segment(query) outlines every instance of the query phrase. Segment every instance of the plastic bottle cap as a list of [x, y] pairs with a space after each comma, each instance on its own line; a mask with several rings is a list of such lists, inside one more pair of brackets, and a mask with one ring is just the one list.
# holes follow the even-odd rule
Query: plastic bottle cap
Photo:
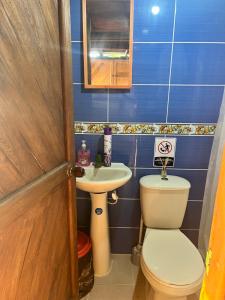
[[83, 150], [85, 150], [87, 146], [86, 145], [86, 140], [82, 140], [82, 145], [81, 146]]
[[112, 133], [112, 128], [108, 127], [104, 128], [104, 134], [107, 135], [111, 135]]

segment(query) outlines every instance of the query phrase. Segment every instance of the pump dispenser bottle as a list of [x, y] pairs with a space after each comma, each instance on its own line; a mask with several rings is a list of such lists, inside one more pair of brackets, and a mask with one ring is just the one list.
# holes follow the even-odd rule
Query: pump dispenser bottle
[[82, 142], [80, 150], [78, 152], [78, 165], [83, 166], [89, 166], [90, 164], [90, 150], [87, 149], [86, 141], [84, 140], [82, 140]]

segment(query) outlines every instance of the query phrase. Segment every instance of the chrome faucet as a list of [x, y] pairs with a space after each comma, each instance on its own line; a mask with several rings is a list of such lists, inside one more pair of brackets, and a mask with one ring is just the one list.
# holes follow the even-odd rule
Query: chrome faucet
[[167, 170], [166, 168], [169, 161], [169, 158], [164, 159], [166, 160], [162, 159], [161, 158], [162, 163], [161, 178], [163, 180], [168, 180], [167, 174]]
[[93, 164], [95, 168], [99, 168], [103, 166], [102, 158], [101, 154], [98, 153], [95, 158], [95, 160], [94, 164]]

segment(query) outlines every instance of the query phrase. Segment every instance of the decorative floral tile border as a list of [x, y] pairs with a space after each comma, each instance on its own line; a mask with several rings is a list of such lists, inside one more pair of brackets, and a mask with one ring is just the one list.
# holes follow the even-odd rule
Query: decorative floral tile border
[[187, 124], [179, 123], [175, 124], [167, 123], [162, 123], [158, 124], [152, 123], [101, 123], [95, 122], [91, 123], [87, 122], [74, 122], [74, 130], [76, 134], [80, 133], [89, 134], [103, 134], [104, 127], [108, 126], [112, 128], [113, 134], [130, 135], [130, 134], [163, 135], [167, 134], [172, 135], [209, 135], [211, 136], [215, 134], [216, 124]]

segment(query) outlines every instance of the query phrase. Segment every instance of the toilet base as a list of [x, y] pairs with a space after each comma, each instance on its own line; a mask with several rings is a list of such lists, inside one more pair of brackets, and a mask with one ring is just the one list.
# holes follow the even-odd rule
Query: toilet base
[[179, 297], [172, 296], [168, 296], [164, 294], [160, 293], [162, 292], [154, 291], [153, 289], [147, 281], [146, 280], [145, 287], [145, 295], [146, 300], [186, 300], [189, 299], [185, 296], [183, 297], [177, 296]]

